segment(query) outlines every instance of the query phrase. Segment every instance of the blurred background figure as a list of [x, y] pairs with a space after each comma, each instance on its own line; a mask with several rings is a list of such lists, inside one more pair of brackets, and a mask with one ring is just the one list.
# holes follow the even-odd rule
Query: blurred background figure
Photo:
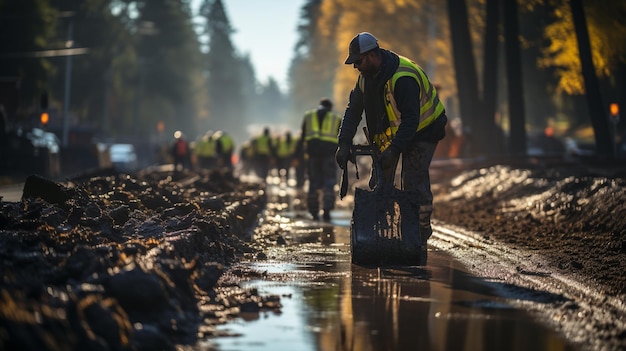
[[540, 141], [542, 147], [546, 155], [550, 156], [554, 156], [561, 157], [565, 154], [565, 145], [561, 140], [556, 137], [555, 132], [555, 128], [552, 126], [547, 126], [544, 130], [543, 138]]
[[185, 170], [189, 165], [190, 156], [188, 143], [185, 139], [181, 131], [175, 131], [174, 136], [175, 140], [171, 150], [173, 160], [174, 168], [174, 172], [179, 172]]
[[[322, 98], [317, 109], [313, 109], [306, 112], [302, 123], [300, 144], [297, 149], [304, 150], [308, 157], [308, 170], [309, 188], [307, 198], [307, 206], [314, 220], [319, 220], [320, 200], [320, 190], [322, 199], [323, 221], [330, 221], [330, 211], [334, 208], [336, 197], [334, 187], [337, 183], [338, 173], [338, 168], [335, 162], [335, 154], [338, 142], [337, 137], [342, 118], [332, 112], [332, 102], [326, 98]], [[306, 148], [302, 145], [306, 141]]]
[[301, 142], [302, 136], [297, 134], [294, 138], [294, 143], [296, 144], [294, 152], [292, 159], [292, 166], [295, 171], [295, 175], [296, 187], [299, 191], [303, 190], [306, 179], [307, 167], [307, 160], [306, 153], [303, 151], [306, 147], [306, 143]]
[[238, 176], [249, 176], [254, 170], [253, 164], [254, 152], [253, 146], [251, 140], [245, 140], [241, 146], [239, 152], [239, 161], [237, 165], [238, 171]]
[[218, 131], [213, 135], [212, 139], [214, 139], [216, 151], [217, 166], [224, 170], [228, 172], [233, 172], [233, 161], [232, 161], [235, 144], [233, 138], [227, 133], [223, 131]]
[[289, 171], [292, 165], [292, 161], [294, 157], [297, 144], [290, 131], [286, 131], [283, 135], [280, 135], [277, 139], [275, 146], [276, 152], [276, 167], [281, 181], [287, 181], [289, 178]]
[[269, 171], [275, 164], [275, 151], [273, 147], [269, 127], [265, 127], [262, 134], [253, 139], [252, 144], [254, 152], [253, 161], [256, 174], [264, 182], [266, 181]]
[[216, 143], [213, 137], [214, 131], [209, 130], [197, 141], [194, 150], [195, 156], [197, 160], [197, 166], [199, 170], [208, 170], [216, 165]]

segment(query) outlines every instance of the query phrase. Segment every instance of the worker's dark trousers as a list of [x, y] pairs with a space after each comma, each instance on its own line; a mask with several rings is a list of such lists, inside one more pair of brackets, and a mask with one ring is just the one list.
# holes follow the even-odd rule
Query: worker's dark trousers
[[[431, 190], [431, 186], [429, 173], [429, 169], [437, 144], [438, 143], [413, 141], [401, 155], [402, 161], [401, 179], [402, 183], [402, 189], [416, 191], [418, 195], [418, 199], [420, 215], [420, 231], [423, 244], [432, 235], [432, 229], [430, 221], [433, 209], [433, 196]], [[390, 179], [391, 170], [384, 170], [384, 178]]]
[[322, 157], [310, 157], [308, 163], [308, 167], [309, 189], [307, 197], [307, 205], [310, 213], [315, 214], [319, 212], [319, 190], [322, 190], [322, 202], [323, 210], [330, 210], [334, 208], [336, 197], [334, 186], [336, 185], [338, 176], [337, 169], [337, 165], [333, 155]]
[[430, 142], [422, 142], [414, 141], [402, 155], [402, 169], [401, 176], [403, 189], [417, 191], [419, 197], [420, 213], [420, 230], [423, 241], [427, 240], [432, 234], [432, 230], [430, 221], [433, 208], [433, 195], [431, 191], [431, 185], [429, 173], [430, 166], [437, 144]]

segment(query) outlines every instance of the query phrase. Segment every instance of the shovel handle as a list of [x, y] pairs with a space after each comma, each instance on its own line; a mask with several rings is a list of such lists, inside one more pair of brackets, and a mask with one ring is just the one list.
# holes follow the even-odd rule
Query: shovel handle
[[346, 196], [348, 188], [348, 178], [347, 163], [343, 169], [342, 175], [342, 179], [340, 191], [340, 199], [342, 199]]

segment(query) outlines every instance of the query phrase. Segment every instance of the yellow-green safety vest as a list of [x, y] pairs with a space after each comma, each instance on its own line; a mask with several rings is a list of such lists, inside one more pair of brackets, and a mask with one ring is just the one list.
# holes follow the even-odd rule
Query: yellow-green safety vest
[[306, 130], [305, 141], [309, 141], [313, 139], [316, 139], [337, 144], [338, 142], [337, 137], [341, 121], [341, 118], [329, 111], [323, 120], [321, 127], [320, 128], [319, 118], [317, 118], [317, 110], [310, 110], [305, 115], [305, 128]]
[[256, 155], [271, 155], [271, 145], [270, 147], [271, 140], [269, 136], [265, 135], [260, 135], [262, 136], [257, 137], [254, 142], [254, 150]]
[[222, 152], [228, 153], [232, 152], [232, 151], [234, 147], [234, 142], [231, 136], [227, 134], [223, 134], [217, 139], [221, 142], [222, 146]]
[[278, 157], [286, 157], [292, 155], [295, 151], [297, 145], [295, 140], [292, 138], [290, 142], [288, 142], [286, 137], [281, 137], [278, 141], [276, 149], [276, 153]]
[[209, 137], [203, 137], [197, 144], [195, 150], [196, 155], [202, 157], [211, 157], [215, 156], [216, 151], [216, 147], [215, 143], [213, 139]]
[[[384, 87], [385, 101], [385, 105], [390, 127], [383, 132], [374, 136], [374, 141], [379, 147], [379, 151], [384, 151], [390, 144], [397, 131], [400, 124], [401, 114], [397, 107], [393, 94], [397, 80], [402, 77], [407, 76], [413, 77], [417, 82], [420, 88], [419, 96], [420, 106], [420, 120], [416, 132], [428, 126], [440, 116], [444, 111], [444, 106], [439, 98], [435, 87], [431, 84], [422, 68], [411, 60], [403, 56], [399, 56], [400, 62], [398, 68], [391, 78], [386, 83]], [[364, 90], [364, 82], [362, 76], [359, 76], [359, 86], [362, 91]]]

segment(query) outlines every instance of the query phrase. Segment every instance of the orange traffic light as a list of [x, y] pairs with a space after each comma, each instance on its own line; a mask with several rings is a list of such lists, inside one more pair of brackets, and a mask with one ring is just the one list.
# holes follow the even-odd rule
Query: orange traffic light
[[611, 103], [610, 106], [610, 110], [611, 116], [617, 116], [619, 113], [619, 105], [616, 103]]
[[49, 121], [49, 114], [46, 112], [42, 112], [40, 116], [40, 122], [44, 125], [46, 125]]

